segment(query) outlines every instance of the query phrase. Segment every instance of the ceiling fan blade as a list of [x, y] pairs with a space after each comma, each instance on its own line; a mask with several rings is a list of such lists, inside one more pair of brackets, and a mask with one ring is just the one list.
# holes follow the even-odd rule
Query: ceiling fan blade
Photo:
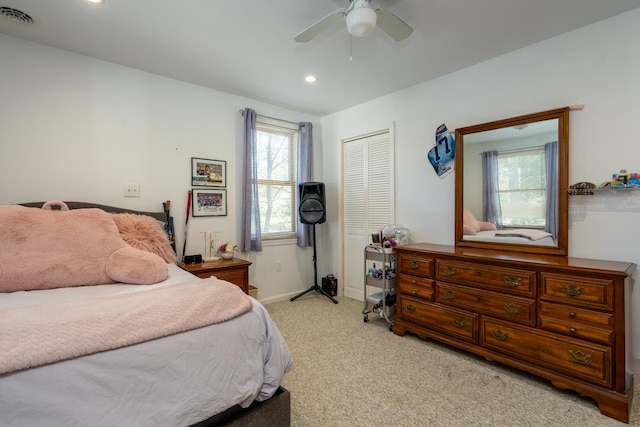
[[343, 19], [346, 14], [347, 10], [346, 8], [340, 8], [331, 13], [313, 24], [303, 31], [294, 37], [295, 42], [307, 42], [321, 33], [334, 24]]
[[408, 37], [412, 34], [413, 28], [407, 24], [402, 20], [392, 13], [379, 6], [374, 9], [377, 14], [377, 26], [385, 32], [396, 41], [401, 41]]

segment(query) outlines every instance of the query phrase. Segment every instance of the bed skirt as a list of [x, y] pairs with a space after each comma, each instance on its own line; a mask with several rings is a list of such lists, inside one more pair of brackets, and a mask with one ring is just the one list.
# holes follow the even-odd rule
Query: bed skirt
[[233, 427], [262, 427], [266, 426], [275, 427], [290, 427], [290, 392], [281, 386], [280, 386], [271, 398], [265, 401], [261, 402], [254, 401], [248, 408], [243, 408], [237, 405], [208, 419], [193, 425], [190, 427], [212, 427], [216, 426]]

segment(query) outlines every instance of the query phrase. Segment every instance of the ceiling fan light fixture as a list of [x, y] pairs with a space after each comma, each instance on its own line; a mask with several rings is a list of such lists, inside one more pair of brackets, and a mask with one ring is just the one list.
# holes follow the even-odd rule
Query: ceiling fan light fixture
[[373, 9], [367, 6], [362, 7], [357, 7], [349, 12], [346, 17], [346, 23], [348, 31], [352, 36], [361, 37], [368, 35], [375, 29], [377, 21], [377, 14]]

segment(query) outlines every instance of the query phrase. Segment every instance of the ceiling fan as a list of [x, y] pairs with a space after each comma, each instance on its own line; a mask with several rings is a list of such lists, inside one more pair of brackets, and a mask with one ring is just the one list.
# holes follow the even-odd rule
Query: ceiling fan
[[372, 7], [369, 0], [350, 0], [350, 5], [346, 8], [342, 8], [338, 9], [316, 22], [293, 38], [297, 42], [307, 42], [324, 31], [328, 28], [344, 18], [345, 18], [348, 31], [352, 36], [361, 37], [365, 36], [372, 32], [376, 25], [396, 41], [400, 41], [406, 38], [413, 32], [413, 28], [400, 19], [394, 14], [386, 10], [381, 6], [376, 6]]

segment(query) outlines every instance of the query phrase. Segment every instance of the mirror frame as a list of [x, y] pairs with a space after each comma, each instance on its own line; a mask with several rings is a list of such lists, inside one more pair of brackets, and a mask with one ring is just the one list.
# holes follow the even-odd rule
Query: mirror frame
[[[569, 115], [570, 107], [550, 110], [456, 129], [455, 134], [456, 147], [455, 160], [455, 247], [474, 248], [564, 256], [568, 256], [568, 201]], [[465, 135], [521, 125], [550, 119], [558, 119], [558, 233], [556, 246], [545, 246], [464, 240], [463, 229], [463, 213], [464, 191], [463, 185], [464, 163], [464, 139]]]

